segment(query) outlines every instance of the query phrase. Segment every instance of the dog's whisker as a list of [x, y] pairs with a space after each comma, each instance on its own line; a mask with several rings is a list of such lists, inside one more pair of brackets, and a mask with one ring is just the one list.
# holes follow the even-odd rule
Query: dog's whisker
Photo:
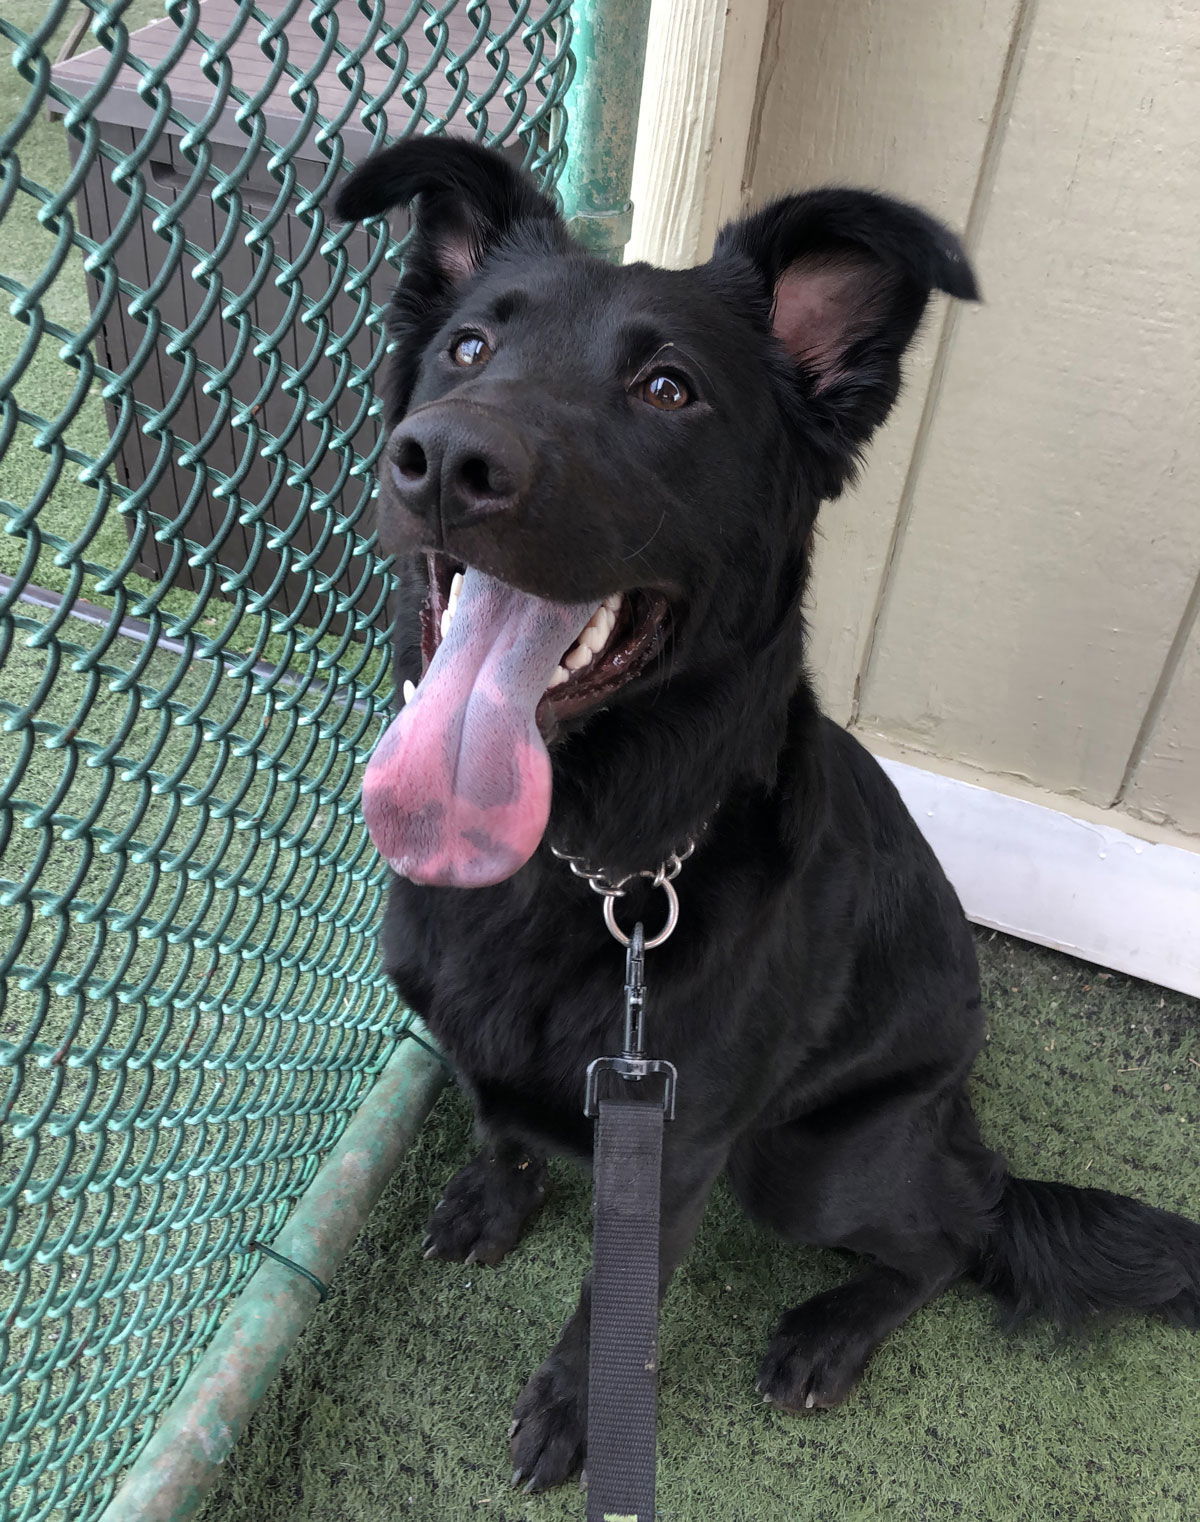
[[641, 556], [654, 540], [661, 530], [666, 519], [666, 512], [665, 507], [660, 514], [659, 520], [654, 529], [649, 536], [640, 547], [628, 555], [621, 557], [623, 561], [628, 562]]

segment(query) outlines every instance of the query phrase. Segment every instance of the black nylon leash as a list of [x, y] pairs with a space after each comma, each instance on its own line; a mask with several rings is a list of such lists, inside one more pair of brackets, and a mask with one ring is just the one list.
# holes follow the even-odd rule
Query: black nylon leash
[[[588, 1522], [652, 1522], [655, 1515], [661, 1172], [664, 1121], [674, 1116], [676, 1072], [672, 1063], [645, 1056], [644, 929], [639, 922], [627, 942], [623, 1054], [595, 1059], [588, 1067], [584, 1112], [597, 1120], [593, 1152], [593, 1239], [587, 1440]], [[600, 1098], [602, 1074], [618, 1075], [617, 1095]], [[673, 929], [675, 904], [672, 890], [670, 923]]]
[[[604, 872], [551, 845], [551, 852], [604, 899], [604, 921], [612, 936], [627, 948], [622, 1053], [593, 1060], [587, 1068], [584, 1110], [596, 1123], [593, 1147], [593, 1235], [587, 1435], [587, 1522], [655, 1522], [660, 1222], [664, 1122], [674, 1119], [677, 1074], [673, 1063], [645, 1056], [645, 952], [665, 942], [676, 928], [680, 906], [673, 881], [696, 848], [694, 838], [653, 871], [643, 871], [613, 882]], [[615, 904], [636, 878], [646, 879], [667, 896], [667, 919], [662, 929], [648, 942], [640, 922], [627, 937], [616, 922]]]
[[587, 1432], [587, 1522], [651, 1522], [655, 1515], [658, 1337], [659, 1224], [663, 1113], [660, 1103], [615, 1098], [600, 1101], [594, 1148], [594, 1232]]

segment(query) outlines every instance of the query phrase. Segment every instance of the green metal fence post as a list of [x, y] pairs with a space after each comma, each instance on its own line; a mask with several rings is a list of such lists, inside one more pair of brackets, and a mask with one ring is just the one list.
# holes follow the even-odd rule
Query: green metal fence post
[[568, 157], [561, 183], [564, 211], [573, 235], [594, 253], [616, 261], [629, 238], [632, 226], [631, 183], [651, 0], [580, 0], [574, 11], [576, 72], [566, 95]]

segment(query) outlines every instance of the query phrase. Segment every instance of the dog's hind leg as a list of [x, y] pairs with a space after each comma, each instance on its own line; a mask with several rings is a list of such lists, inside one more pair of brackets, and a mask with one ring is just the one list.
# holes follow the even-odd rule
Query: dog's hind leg
[[546, 1160], [515, 1140], [494, 1139], [449, 1182], [427, 1225], [424, 1243], [425, 1257], [497, 1265], [519, 1241], [526, 1228], [543, 1203], [547, 1186]]
[[847, 1249], [868, 1259], [870, 1264], [843, 1284], [809, 1299], [782, 1316], [759, 1371], [759, 1388], [766, 1398], [788, 1409], [817, 1409], [838, 1405], [853, 1389], [873, 1352], [891, 1331], [974, 1266], [988, 1234], [1003, 1175], [1001, 1162], [980, 1143], [965, 1095], [958, 1093], [907, 1103], [874, 1105], [859, 1098], [842, 1108], [747, 1137], [730, 1159], [730, 1178], [746, 1209], [794, 1241]]
[[948, 1256], [903, 1270], [877, 1262], [841, 1285], [815, 1296], [785, 1314], [776, 1329], [759, 1369], [758, 1388], [765, 1398], [780, 1406], [792, 1410], [829, 1408], [842, 1402], [858, 1381], [871, 1355], [893, 1329], [963, 1273], [964, 1263]]

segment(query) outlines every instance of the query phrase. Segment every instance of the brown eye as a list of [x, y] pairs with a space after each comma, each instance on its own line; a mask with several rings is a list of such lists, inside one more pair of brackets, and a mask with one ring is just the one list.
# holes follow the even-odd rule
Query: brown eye
[[458, 338], [452, 346], [450, 353], [453, 363], [461, 367], [469, 367], [485, 363], [494, 353], [484, 338], [477, 334], [467, 334]]
[[677, 410], [687, 405], [691, 399], [690, 393], [684, 383], [674, 375], [666, 372], [656, 372], [642, 382], [639, 391], [642, 400], [661, 410]]

